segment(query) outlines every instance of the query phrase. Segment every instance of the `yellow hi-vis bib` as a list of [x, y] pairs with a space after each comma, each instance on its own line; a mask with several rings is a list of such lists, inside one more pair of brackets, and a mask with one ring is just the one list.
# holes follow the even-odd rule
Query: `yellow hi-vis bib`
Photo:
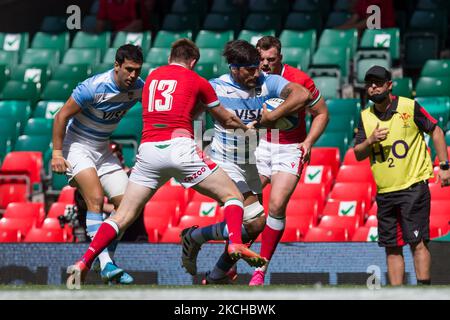
[[366, 137], [370, 137], [379, 122], [379, 128], [388, 128], [389, 130], [386, 140], [372, 145], [370, 153], [371, 167], [378, 189], [378, 193], [385, 193], [402, 190], [416, 183], [433, 177], [433, 168], [430, 156], [427, 149], [423, 134], [414, 122], [414, 100], [408, 99], [403, 97], [399, 97], [397, 112], [393, 114], [390, 120], [384, 121], [380, 120], [374, 113], [374, 105], [361, 112]]

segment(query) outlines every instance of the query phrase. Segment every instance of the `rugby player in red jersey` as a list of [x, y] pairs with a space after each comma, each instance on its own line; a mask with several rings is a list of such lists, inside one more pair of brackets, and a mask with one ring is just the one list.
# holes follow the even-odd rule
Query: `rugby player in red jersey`
[[[288, 202], [298, 183], [304, 164], [309, 159], [311, 148], [323, 132], [328, 122], [328, 110], [324, 100], [311, 78], [304, 72], [291, 66], [282, 63], [281, 43], [276, 37], [266, 36], [259, 39], [256, 46], [261, 55], [260, 66], [261, 70], [267, 73], [280, 75], [290, 82], [297, 83], [307, 88], [311, 92], [312, 101], [307, 108], [298, 112], [299, 122], [297, 127], [289, 130], [268, 131], [266, 137], [261, 137], [256, 153], [257, 166], [263, 188], [270, 182], [271, 190], [269, 202], [269, 210], [262, 236], [261, 250], [260, 255], [269, 261], [272, 257], [285, 229], [286, 215], [286, 209]], [[249, 285], [264, 285], [264, 277], [268, 264], [256, 269]], [[305, 116], [306, 109], [313, 116], [311, 127], [308, 134], [306, 133]]]

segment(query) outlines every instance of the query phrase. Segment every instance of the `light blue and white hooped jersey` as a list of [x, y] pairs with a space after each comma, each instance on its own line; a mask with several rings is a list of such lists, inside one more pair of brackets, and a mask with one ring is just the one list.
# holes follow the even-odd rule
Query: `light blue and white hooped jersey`
[[120, 90], [116, 84], [114, 78], [114, 69], [109, 71], [96, 75], [87, 79], [81, 83], [73, 90], [72, 97], [82, 110], [71, 119], [67, 126], [67, 134], [73, 138], [80, 139], [91, 144], [95, 144], [104, 142], [108, 140], [120, 121], [127, 111], [141, 99], [144, 82], [141, 78], [138, 78], [133, 87], [128, 90]]
[[[229, 111], [233, 113], [241, 119], [244, 124], [248, 124], [260, 117], [264, 101], [271, 98], [280, 97], [281, 92], [285, 86], [289, 83], [286, 79], [280, 76], [261, 73], [257, 87], [252, 89], [244, 88], [234, 81], [230, 74], [223, 75], [219, 78], [209, 80], [215, 90], [221, 104]], [[249, 149], [248, 141], [244, 135], [235, 135], [233, 131], [223, 128], [216, 120], [215, 125], [215, 131], [211, 147], [212, 156], [223, 161], [231, 161], [235, 163], [248, 163], [249, 155], [254, 153], [252, 146], [256, 149], [256, 145], [251, 144]], [[243, 146], [248, 149], [243, 152]]]

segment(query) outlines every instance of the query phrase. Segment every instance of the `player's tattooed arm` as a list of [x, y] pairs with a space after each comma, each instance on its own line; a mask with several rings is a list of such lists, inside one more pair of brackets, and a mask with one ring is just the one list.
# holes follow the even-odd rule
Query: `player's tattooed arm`
[[261, 120], [261, 125], [268, 127], [273, 127], [275, 121], [287, 115], [296, 113], [305, 108], [312, 100], [312, 96], [310, 92], [305, 87], [301, 85], [296, 83], [290, 82], [282, 89], [279, 96], [285, 100], [280, 106], [271, 112], [263, 112]]
[[306, 88], [298, 83], [290, 82], [283, 88], [279, 96], [285, 100], [281, 107], [282, 115], [283, 116], [297, 112], [306, 107], [312, 100], [312, 95], [310, 91]]
[[292, 88], [288, 85], [286, 85], [282, 90], [280, 94], [280, 98], [287, 100], [286, 99], [288, 98], [292, 91]]

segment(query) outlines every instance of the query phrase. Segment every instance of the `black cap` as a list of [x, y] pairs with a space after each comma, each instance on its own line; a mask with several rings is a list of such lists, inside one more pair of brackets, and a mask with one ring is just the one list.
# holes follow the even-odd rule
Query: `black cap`
[[364, 80], [366, 81], [371, 77], [373, 77], [381, 80], [390, 81], [391, 79], [391, 74], [388, 70], [381, 66], [376, 65], [376, 66], [371, 67], [366, 73]]

